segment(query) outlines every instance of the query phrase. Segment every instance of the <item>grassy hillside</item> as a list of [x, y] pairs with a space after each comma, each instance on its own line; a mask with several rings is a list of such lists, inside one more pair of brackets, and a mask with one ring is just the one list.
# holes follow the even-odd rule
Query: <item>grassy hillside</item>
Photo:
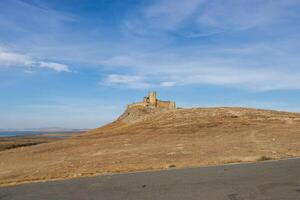
[[269, 159], [275, 159], [300, 156], [300, 114], [274, 111], [239, 108], [197, 108], [193, 109], [182, 109], [161, 111], [141, 110], [128, 110], [116, 121], [107, 125], [61, 141], [14, 149], [0, 152], [0, 185], [54, 179], [59, 179], [100, 174], [157, 169], [176, 167], [188, 167], [223, 164], [227, 163], [257, 161]]

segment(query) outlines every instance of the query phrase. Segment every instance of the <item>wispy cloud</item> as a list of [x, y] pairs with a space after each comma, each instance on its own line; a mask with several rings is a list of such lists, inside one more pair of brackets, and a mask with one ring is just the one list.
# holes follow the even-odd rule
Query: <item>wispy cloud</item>
[[[109, 75], [104, 81], [113, 85], [119, 85], [131, 88], [168, 87], [207, 84], [211, 85], [228, 86], [238, 88], [246, 88], [260, 91], [290, 89], [300, 89], [300, 73], [289, 73], [271, 70], [243, 69], [232, 68], [210, 67], [201, 67], [200, 63], [196, 66], [200, 66], [198, 70], [191, 70], [190, 72], [182, 70], [170, 71], [164, 71], [163, 75], [157, 71], [157, 73], [145, 74], [145, 76], [156, 76], [159, 81], [160, 78], [161, 83], [154, 82], [150, 79], [146, 79], [142, 80], [134, 75], [126, 75], [126, 79], [124, 79], [123, 75]], [[184, 69], [187, 65], [181, 66], [173, 64], [173, 66]], [[170, 80], [172, 81], [165, 81]]]
[[8, 51], [2, 48], [0, 48], [0, 63], [3, 65], [23, 65], [27, 66], [33, 63], [32, 59], [28, 56], [22, 54], [11, 52]]
[[73, 40], [75, 33], [74, 29], [70, 32], [68, 28], [70, 24], [75, 23], [79, 18], [69, 12], [58, 9], [54, 6], [52, 1], [38, 1], [16, 0], [2, 0], [0, 4], [0, 46], [8, 47], [7, 48], [11, 53], [16, 52], [25, 52], [33, 58], [39, 58], [47, 60], [65, 60], [66, 57], [79, 57], [77, 56], [66, 56], [72, 52], [77, 51], [79, 47], [85, 45], [79, 45], [79, 38], [76, 42], [71, 42], [67, 45], [67, 40]]
[[[113, 119], [123, 108], [117, 110], [98, 107], [99, 102], [106, 107], [110, 104], [123, 105], [140, 97], [140, 89], [157, 89], [163, 91], [173, 92], [175, 100], [181, 105], [183, 100], [188, 105], [248, 105], [258, 107], [291, 108], [291, 110], [299, 110], [300, 73], [299, 40], [300, 0], [162, 0], [140, 1], [89, 1], [88, 6], [86, 0], [67, 1], [35, 0], [0, 0], [0, 91], [2, 95], [0, 101], [3, 124], [14, 126], [17, 121], [20, 126], [43, 124], [47, 121], [57, 125], [65, 123], [83, 127], [85, 123], [97, 125], [100, 117]], [[46, 102], [38, 102], [41, 97], [46, 99], [63, 98], [66, 105], [48, 106]], [[56, 77], [57, 73], [44, 73], [44, 71], [69, 72], [74, 70], [70, 66], [76, 66], [76, 72], [69, 75]], [[27, 100], [30, 105], [41, 104], [32, 112], [34, 106], [24, 110], [16, 105], [22, 105]], [[80, 104], [74, 103], [81, 96], [85, 97]], [[102, 91], [110, 90], [104, 99]], [[47, 115], [47, 120], [42, 119]], [[23, 73], [15, 73], [19, 70]], [[24, 73], [34, 73], [29, 75]]]
[[17, 34], [17, 31], [27, 35], [29, 33], [41, 33], [46, 31], [51, 32], [58, 29], [62, 27], [65, 22], [75, 21], [75, 17], [63, 12], [59, 12], [59, 11], [51, 8], [46, 2], [38, 1], [9, 0], [4, 0], [1, 2], [0, 13], [0, 24], [5, 28], [9, 30], [15, 30], [14, 34]]
[[45, 62], [41, 61], [43, 62], [39, 62], [39, 67], [43, 68], [47, 68], [52, 69], [58, 72], [72, 72], [69, 69], [68, 65], [57, 63], [49, 62]]
[[[143, 81], [143, 85], [150, 85], [153, 87], [168, 87], [205, 84], [245, 88], [257, 90], [299, 89], [300, 89], [300, 71], [298, 67], [299, 59], [295, 59], [295, 55], [291, 52], [289, 53], [285, 50], [279, 50], [277, 44], [264, 45], [240, 47], [234, 48], [224, 47], [203, 49], [204, 51], [198, 48], [198, 52], [191, 50], [183, 54], [181, 50], [167, 54], [161, 53], [136, 54], [124, 55], [114, 57], [102, 62], [111, 67], [122, 67], [131, 71], [131, 75], [126, 74], [126, 78], [130, 78], [128, 82]], [[254, 59], [261, 54], [265, 56], [258, 61]], [[121, 74], [113, 78], [123, 81]], [[144, 77], [155, 77], [150, 80]], [[282, 49], [284, 45], [279, 44]], [[137, 78], [135, 74], [140, 74]]]
[[12, 67], [20, 67], [25, 68], [25, 72], [27, 73], [32, 72], [32, 68], [46, 68], [54, 70], [58, 72], [71, 72], [68, 66], [69, 65], [53, 62], [48, 62], [33, 58], [31, 56], [19, 53], [12, 52], [4, 49], [5, 48], [0, 48], [0, 68], [1, 66]]
[[134, 14], [130, 17], [124, 21], [124, 26], [127, 30], [136, 34], [143, 35], [152, 36], [160, 34], [161, 31], [173, 31], [179, 28], [188, 18], [192, 17], [193, 12], [197, 10], [199, 5], [206, 0], [193, 0], [185, 1], [161, 0], [157, 0], [151, 4], [139, 10]]
[[182, 36], [195, 38], [196, 37], [205, 37], [230, 31], [242, 31], [251, 28], [263, 28], [283, 22], [297, 12], [292, 10], [295, 5], [300, 4], [298, 0], [274, 1], [264, 1], [256, 0], [252, 1], [246, 0], [231, 0], [233, 1], [217, 0], [212, 1], [206, 0], [193, 0], [185, 1], [163, 0], [157, 0], [141, 9], [136, 12], [137, 13], [124, 21], [124, 25], [129, 31], [146, 36], [156, 36], [164, 32], [174, 32]]
[[176, 82], [174, 81], [163, 81], [165, 82], [161, 82], [160, 85], [162, 87], [172, 87], [176, 85]]
[[161, 29], [168, 30], [176, 29], [182, 22], [193, 14], [201, 3], [205, 2], [205, 0], [199, 0], [179, 1], [181, 2], [170, 0], [160, 0], [162, 1], [157, 1], [153, 4], [148, 7], [145, 8], [144, 13], [145, 20], [147, 21], [148, 25]]
[[236, 31], [256, 27], [264, 28], [268, 26], [280, 23], [290, 16], [294, 12], [290, 9], [297, 3], [299, 4], [299, 1], [292, 0], [282, 1], [263, 1], [255, 0], [251, 1], [245, 0], [236, 0], [230, 1], [219, 0], [215, 1], [211, 1], [207, 2], [206, 8], [201, 12], [197, 18], [197, 22], [198, 26], [203, 27], [213, 27], [219, 29], [228, 30], [232, 30]]
[[[216, 0], [212, 1], [204, 0], [179, 1], [165, 0], [157, 0], [140, 9], [134, 14], [124, 20], [125, 27], [136, 39], [143, 38], [147, 41], [152, 41], [148, 38], [158, 38], [169, 42], [162, 47], [155, 44], [146, 43], [147, 48], [151, 47], [155, 50], [134, 49], [139, 53], [131, 52], [112, 56], [103, 62], [104, 65], [115, 67], [122, 67], [129, 70], [132, 75], [138, 74], [144, 77], [155, 77], [155, 79], [147, 79], [143, 81], [156, 87], [168, 87], [206, 84], [260, 90], [300, 89], [300, 74], [298, 53], [299, 47], [299, 37], [295, 36], [299, 33], [286, 23], [298, 23], [297, 10], [292, 8], [300, 4], [297, 0], [278, 1], [240, 0], [227, 1], [223, 0]], [[212, 39], [217, 35], [216, 40]]]
[[137, 89], [142, 89], [151, 87], [151, 83], [147, 83], [144, 76], [134, 75], [125, 75], [115, 74], [111, 74], [106, 77], [105, 78], [103, 83], [112, 86], [122, 86]]

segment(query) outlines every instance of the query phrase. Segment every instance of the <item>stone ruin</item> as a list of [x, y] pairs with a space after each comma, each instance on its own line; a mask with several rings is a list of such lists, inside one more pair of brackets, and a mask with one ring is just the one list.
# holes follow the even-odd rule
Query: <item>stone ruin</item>
[[176, 109], [176, 103], [171, 101], [166, 101], [158, 100], [156, 96], [156, 92], [154, 91], [150, 91], [148, 95], [149, 96], [144, 97], [143, 100], [144, 101], [133, 103], [128, 105], [128, 109], [136, 107], [154, 108], [169, 109]]
[[117, 119], [126, 123], [132, 123], [145, 118], [146, 117], [150, 115], [155, 114], [162, 111], [168, 110], [172, 110], [176, 109], [176, 105], [175, 102], [158, 100], [156, 97], [156, 93], [155, 91], [151, 91], [147, 96], [143, 98], [143, 101], [134, 103], [128, 105], [126, 111]]

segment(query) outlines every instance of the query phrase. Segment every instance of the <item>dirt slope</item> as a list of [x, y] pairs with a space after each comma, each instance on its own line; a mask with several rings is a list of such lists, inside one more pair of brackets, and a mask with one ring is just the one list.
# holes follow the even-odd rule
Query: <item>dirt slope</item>
[[52, 143], [14, 149], [0, 152], [0, 185], [12, 184], [53, 179], [59, 179], [90, 175], [141, 170], [159, 169], [171, 167], [189, 167], [247, 161], [255, 161], [267, 159], [275, 159], [300, 156], [300, 114], [262, 110], [239, 108], [199, 108], [195, 109], [183, 109], [160, 111], [143, 110], [127, 111], [116, 121], [105, 126], [68, 139]]

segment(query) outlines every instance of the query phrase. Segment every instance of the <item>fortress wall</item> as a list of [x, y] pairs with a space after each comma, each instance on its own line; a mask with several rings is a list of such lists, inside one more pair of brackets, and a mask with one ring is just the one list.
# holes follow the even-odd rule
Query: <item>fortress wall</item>
[[136, 102], [138, 103], [133, 103], [128, 105], [127, 107], [130, 108], [138, 106], [145, 106], [145, 103], [143, 102]]
[[145, 97], [144, 97], [142, 102], [138, 102], [134, 103], [128, 105], [127, 108], [142, 107], [160, 108], [175, 109], [176, 107], [176, 106], [175, 102], [167, 101], [165, 101], [157, 100], [156, 96], [156, 92], [152, 91], [153, 92], [149, 92], [149, 95]]
[[176, 103], [174, 102], [170, 102], [169, 107], [171, 109], [175, 109], [176, 107]]
[[162, 101], [158, 100], [157, 103], [157, 107], [166, 108], [174, 109], [176, 106], [175, 107], [175, 102], [166, 101]]

